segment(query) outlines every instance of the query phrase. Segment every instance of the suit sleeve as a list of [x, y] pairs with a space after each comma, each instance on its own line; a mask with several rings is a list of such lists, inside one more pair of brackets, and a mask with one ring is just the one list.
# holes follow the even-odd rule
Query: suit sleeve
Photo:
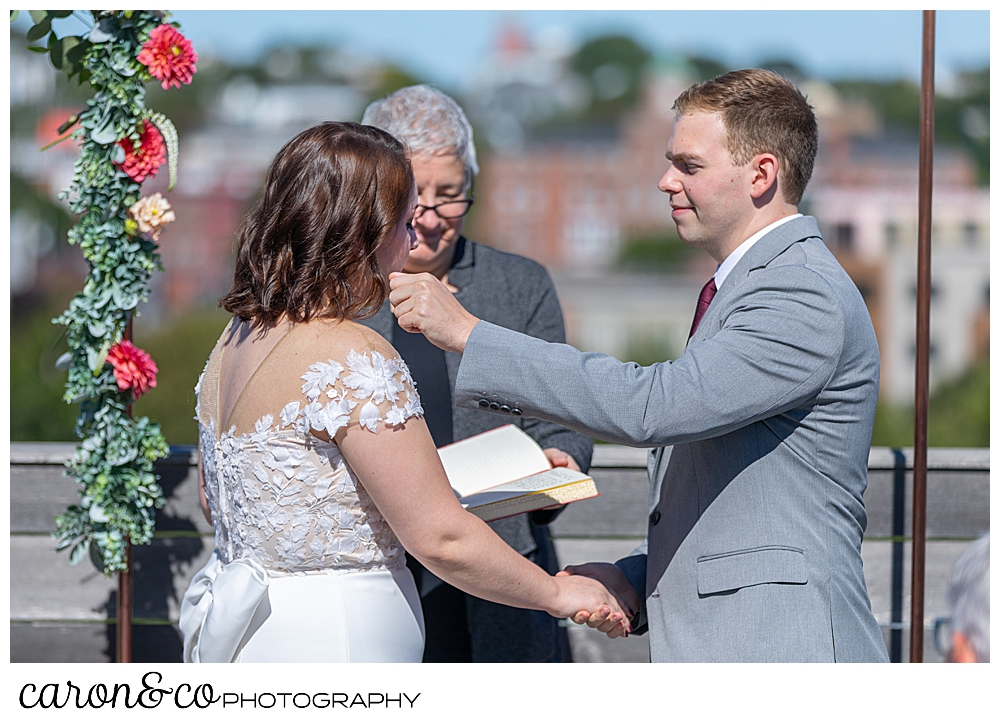
[[[566, 340], [564, 319], [554, 286], [549, 275], [543, 268], [539, 267], [538, 279], [533, 279], [532, 286], [540, 292], [526, 323], [525, 332], [529, 336], [549, 342], [563, 344]], [[588, 436], [565, 428], [552, 422], [530, 417], [522, 420], [522, 428], [543, 448], [555, 447], [567, 453], [573, 457], [584, 473], [588, 472], [592, 458], [593, 442]]]
[[623, 573], [637, 593], [640, 601], [640, 609], [632, 620], [633, 634], [645, 634], [648, 630], [648, 622], [645, 602], [646, 598], [647, 543], [645, 539], [639, 546], [626, 557], [621, 559], [614, 563]]
[[521, 409], [525, 415], [558, 422], [574, 430], [620, 444], [641, 447], [656, 447], [713, 437], [791, 409], [816, 396], [834, 372], [844, 339], [843, 316], [838, 297], [823, 278], [805, 266], [784, 266], [756, 271], [739, 289], [740, 295], [715, 334], [689, 347], [677, 361], [642, 367], [601, 354], [583, 353], [567, 345], [543, 342], [482, 322], [473, 329], [461, 361], [456, 387], [456, 404], [473, 407], [485, 395]]
[[[528, 316], [525, 326], [525, 333], [533, 337], [554, 343], [565, 343], [565, 328], [563, 315], [554, 286], [548, 273], [541, 267], [537, 267], [537, 278], [531, 279], [531, 287], [538, 295]], [[589, 471], [592, 456], [593, 444], [589, 437], [561, 426], [552, 422], [530, 417], [521, 417], [520, 425], [543, 449], [553, 447], [561, 450], [572, 456], [584, 473]], [[529, 515], [534, 525], [547, 525], [556, 519], [566, 507], [562, 506], [555, 509], [533, 511]]]
[[[622, 572], [635, 590], [640, 600], [640, 607], [632, 621], [632, 633], [637, 634], [648, 633], [648, 620], [646, 606], [646, 578], [648, 554], [648, 537], [642, 540], [640, 545], [627, 556], [614, 563]], [[672, 453], [671, 447], [657, 451], [648, 449], [647, 470], [650, 483], [649, 509], [653, 510], [658, 505], [660, 497], [659, 470], [661, 464], [665, 464]]]

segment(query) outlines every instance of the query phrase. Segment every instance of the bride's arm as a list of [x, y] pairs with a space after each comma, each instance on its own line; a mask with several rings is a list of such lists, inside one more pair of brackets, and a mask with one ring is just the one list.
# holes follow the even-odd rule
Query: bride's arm
[[397, 427], [381, 426], [375, 434], [354, 424], [339, 431], [335, 439], [345, 458], [406, 550], [442, 579], [474, 596], [511, 606], [543, 610], [559, 618], [574, 616], [582, 610], [594, 613], [604, 606], [620, 619], [624, 617], [618, 601], [598, 581], [578, 576], [554, 578], [524, 558], [505, 543], [482, 521], [462, 508], [449, 485], [439, 457], [423, 418], [413, 417]]

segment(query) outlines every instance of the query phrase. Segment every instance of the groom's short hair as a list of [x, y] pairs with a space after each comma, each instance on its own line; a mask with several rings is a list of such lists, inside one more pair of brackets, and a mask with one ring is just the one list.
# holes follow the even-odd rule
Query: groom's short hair
[[796, 205], [800, 202], [806, 186], [811, 176], [818, 147], [818, 132], [816, 119], [812, 108], [804, 96], [789, 80], [774, 72], [761, 69], [746, 69], [731, 72], [692, 86], [678, 96], [673, 107], [677, 116], [694, 113], [720, 113], [727, 133], [727, 146], [734, 164], [743, 165], [759, 153], [773, 153], [779, 161], [779, 186], [786, 202]]

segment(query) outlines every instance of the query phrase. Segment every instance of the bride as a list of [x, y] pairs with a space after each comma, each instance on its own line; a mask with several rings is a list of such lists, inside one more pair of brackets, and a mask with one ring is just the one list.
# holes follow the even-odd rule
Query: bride
[[423, 418], [420, 401], [405, 364], [386, 340], [353, 320], [375, 313], [388, 294], [387, 275], [400, 270], [417, 239], [411, 226], [416, 199], [414, 179], [404, 146], [390, 134], [369, 126], [329, 122], [301, 133], [280, 150], [267, 173], [263, 197], [241, 226], [233, 288], [220, 304], [234, 316], [210, 356], [197, 390], [203, 508], [215, 527], [215, 553], [185, 593], [180, 616], [185, 662], [287, 662], [421, 661], [423, 624], [418, 594], [405, 563], [404, 548], [442, 579], [473, 595], [507, 605], [543, 610], [559, 618], [604, 608], [624, 620], [620, 605], [600, 583], [583, 576], [551, 577], [502, 542], [483, 521], [464, 511], [450, 488]]

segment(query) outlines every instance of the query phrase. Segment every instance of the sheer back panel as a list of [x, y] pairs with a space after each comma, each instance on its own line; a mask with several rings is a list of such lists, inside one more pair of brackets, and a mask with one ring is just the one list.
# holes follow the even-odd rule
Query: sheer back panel
[[218, 394], [225, 333], [214, 349], [197, 388], [199, 433], [207, 496], [216, 531], [216, 545], [221, 561], [252, 558], [272, 573], [300, 573], [334, 569], [380, 569], [397, 567], [405, 562], [398, 541], [350, 469], [333, 439], [339, 430], [355, 425], [376, 434], [423, 413], [408, 369], [389, 344], [380, 335], [352, 322], [315, 321], [293, 327], [252, 374], [224, 425], [218, 423]]

